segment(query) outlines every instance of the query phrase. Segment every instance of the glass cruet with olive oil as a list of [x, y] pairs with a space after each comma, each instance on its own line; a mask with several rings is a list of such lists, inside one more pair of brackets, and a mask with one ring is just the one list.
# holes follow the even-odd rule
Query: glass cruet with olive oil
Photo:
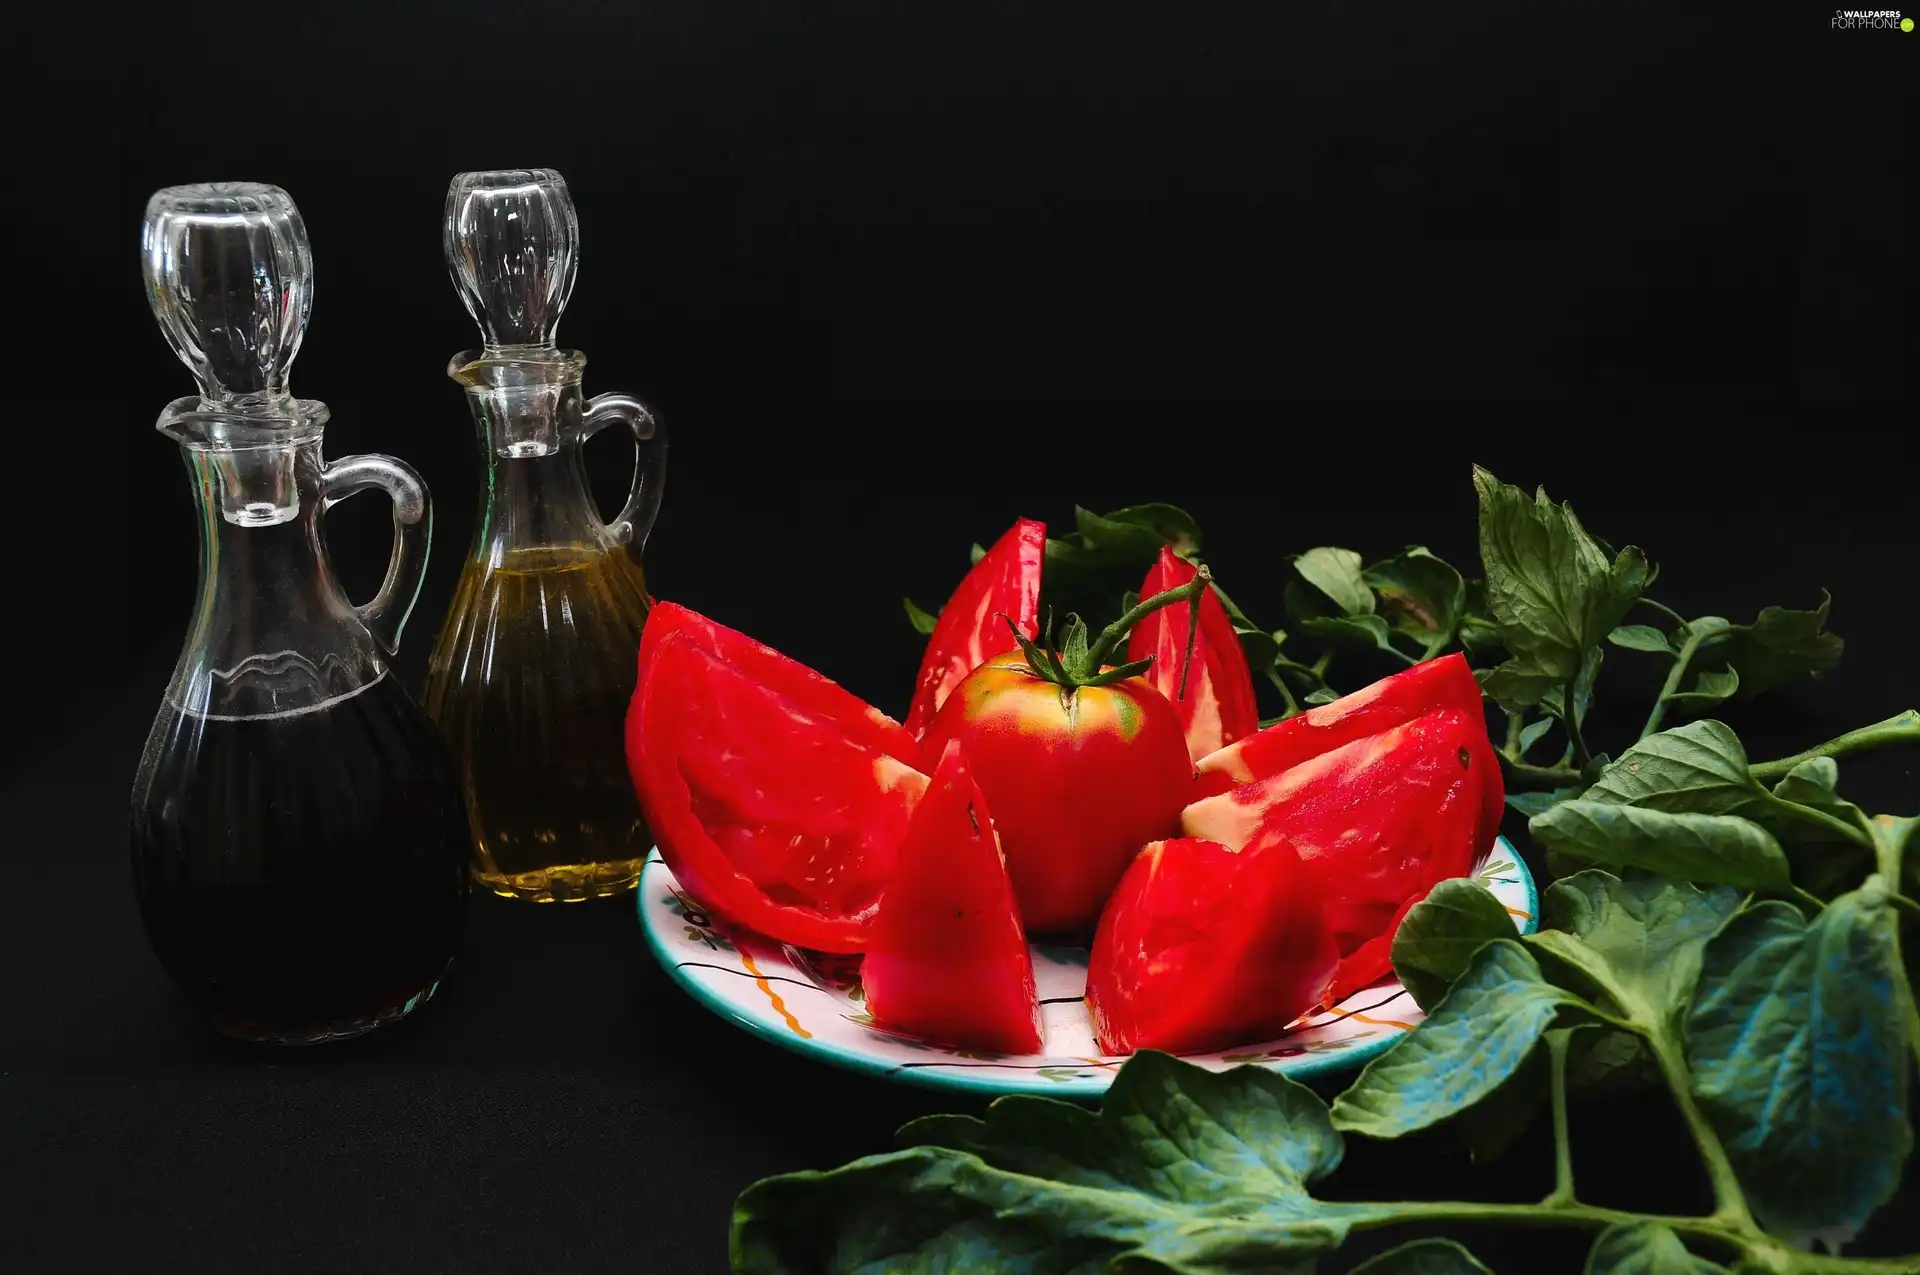
[[[400, 1019], [430, 998], [461, 946], [469, 887], [465, 827], [453, 763], [433, 723], [400, 686], [389, 665], [420, 588], [430, 543], [431, 503], [420, 477], [402, 462], [380, 454], [324, 459], [325, 404], [292, 397], [285, 383], [312, 305], [312, 257], [301, 215], [283, 189], [244, 182], [165, 188], [148, 202], [141, 245], [148, 297], [163, 334], [197, 379], [201, 393], [170, 402], [156, 427], [181, 448], [200, 517], [200, 587], [181, 655], [147, 739], [131, 796], [131, 864], [139, 909], [156, 956], [193, 1004], [223, 1033], [264, 1044], [307, 1044], [356, 1035]], [[373, 488], [392, 498], [394, 543], [385, 580], [373, 600], [357, 607], [342, 594], [327, 554], [321, 519], [338, 501]]]
[[[665, 431], [643, 404], [623, 394], [582, 395], [583, 354], [555, 345], [555, 330], [576, 278], [578, 222], [565, 182], [556, 171], [536, 169], [463, 173], [452, 179], [445, 208], [443, 243], [455, 286], [483, 333], [484, 346], [455, 356], [447, 372], [463, 388], [476, 425], [482, 460], [482, 510], [451, 608], [431, 658], [425, 703], [450, 745], [459, 767], [478, 881], [499, 896], [565, 903], [614, 894], [634, 886], [650, 844], [624, 759], [623, 721], [635, 684], [639, 637], [650, 603], [638, 555], [659, 507], [666, 454]], [[616, 423], [631, 430], [637, 467], [625, 508], [603, 521], [588, 485], [582, 446], [598, 431]]]

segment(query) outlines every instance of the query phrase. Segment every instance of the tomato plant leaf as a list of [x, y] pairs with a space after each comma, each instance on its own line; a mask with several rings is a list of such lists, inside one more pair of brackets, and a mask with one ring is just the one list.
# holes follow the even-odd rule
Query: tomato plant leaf
[[1639, 625], [1615, 627], [1607, 636], [1610, 644], [1623, 648], [1672, 656], [1677, 652], [1662, 631], [1651, 626]]
[[[1652, 1031], [1674, 1032], [1681, 1013], [1691, 1001], [1706, 944], [1742, 904], [1741, 892], [1723, 886], [1704, 890], [1685, 882], [1659, 877], [1622, 878], [1606, 871], [1591, 869], [1553, 883], [1542, 899], [1542, 930], [1525, 941], [1579, 968], [1597, 982], [1622, 1016]], [[1542, 963], [1551, 978], [1554, 966]]]
[[[1145, 528], [1155, 535], [1159, 543], [1170, 546], [1178, 556], [1189, 557], [1200, 553], [1202, 545], [1201, 531], [1197, 522], [1187, 511], [1167, 503], [1150, 502], [1116, 509], [1101, 516], [1088, 515], [1105, 530], [1112, 525]], [[1085, 524], [1078, 524], [1091, 543], [1094, 537]], [[1153, 552], [1158, 556], [1157, 544]]]
[[1514, 936], [1514, 925], [1504, 906], [1484, 887], [1466, 877], [1443, 880], [1403, 918], [1391, 944], [1392, 965], [1403, 986], [1423, 1009], [1431, 1010], [1469, 967], [1472, 957], [1485, 943]]
[[910, 598], [903, 597], [903, 606], [908, 619], [916, 631], [923, 636], [930, 636], [937, 624], [939, 614], [928, 612], [920, 607]]
[[1126, 563], [1145, 571], [1156, 560], [1162, 546], [1170, 542], [1153, 525], [1100, 515], [1081, 507], [1075, 506], [1075, 523], [1082, 543], [1088, 551], [1115, 565]]
[[987, 552], [986, 548], [977, 542], [971, 545], [970, 554], [971, 564], [976, 565], [985, 557]]
[[1614, 1225], [1601, 1232], [1590, 1251], [1584, 1275], [1726, 1275], [1728, 1268], [1690, 1253], [1673, 1230], [1657, 1222], [1642, 1221]]
[[1562, 1017], [1593, 1013], [1583, 1000], [1545, 980], [1536, 959], [1515, 939], [1499, 939], [1480, 948], [1464, 973], [1424, 1021], [1386, 1053], [1368, 1063], [1352, 1086], [1333, 1102], [1332, 1117], [1335, 1128], [1390, 1139], [1428, 1127], [1482, 1101], [1519, 1069], [1547, 1029]]
[[1468, 1249], [1453, 1241], [1436, 1237], [1409, 1242], [1379, 1254], [1351, 1268], [1349, 1275], [1492, 1275], [1491, 1271], [1476, 1259]]
[[1549, 673], [1542, 672], [1525, 660], [1514, 658], [1492, 669], [1475, 670], [1475, 675], [1485, 694], [1507, 711], [1523, 711], [1539, 705], [1544, 697], [1561, 685], [1561, 680]]
[[1619, 625], [1648, 580], [1648, 562], [1637, 547], [1624, 549], [1610, 561], [1567, 504], [1553, 504], [1542, 488], [1531, 500], [1520, 488], [1505, 484], [1484, 468], [1474, 466], [1474, 480], [1479, 499], [1479, 538], [1489, 612], [1500, 628], [1502, 643], [1514, 657], [1509, 676], [1533, 675], [1561, 684], [1576, 676], [1586, 650], [1599, 644]]
[[1315, 706], [1332, 703], [1343, 697], [1338, 692], [1323, 686], [1308, 693], [1301, 698], [1301, 703]]
[[1579, 797], [1586, 790], [1584, 786], [1578, 784], [1549, 791], [1511, 792], [1506, 794], [1506, 806], [1531, 818], [1565, 801]]
[[1748, 756], [1734, 731], [1716, 720], [1703, 719], [1645, 737], [1612, 762], [1585, 795], [1590, 800], [1676, 813], [1729, 814], [1743, 810], [1764, 794], [1748, 773]]
[[1786, 903], [1765, 901], [1733, 918], [1706, 947], [1700, 983], [1685, 1023], [1695, 1095], [1725, 1146], [1756, 1217], [1770, 1230], [1790, 1238], [1845, 1242], [1893, 1195], [1912, 1145], [1906, 1029], [1888, 884], [1876, 875], [1859, 889], [1832, 901], [1811, 923]]
[[1379, 649], [1398, 653], [1391, 643], [1391, 631], [1386, 620], [1378, 615], [1365, 614], [1339, 617], [1304, 617], [1297, 622], [1302, 632], [1340, 645]]
[[1837, 666], [1843, 654], [1844, 640], [1824, 630], [1832, 599], [1823, 591], [1821, 604], [1814, 610], [1795, 610], [1774, 606], [1765, 607], [1751, 624], [1733, 627], [1727, 653], [1729, 662], [1740, 673], [1740, 694], [1746, 699], [1804, 677], [1820, 678]]
[[1762, 826], [1739, 816], [1678, 813], [1582, 798], [1560, 804], [1530, 820], [1529, 832], [1549, 850], [1611, 867], [1641, 869], [1702, 883], [1780, 890], [1790, 887], [1789, 863], [1779, 842]]
[[1284, 632], [1271, 634], [1255, 629], [1244, 629], [1236, 627], [1235, 631], [1251, 673], [1257, 676], [1273, 666], [1279, 655]]
[[1365, 581], [1361, 555], [1351, 550], [1333, 547], [1318, 547], [1299, 555], [1293, 561], [1294, 568], [1302, 579], [1335, 605], [1343, 616], [1371, 615], [1375, 607], [1374, 594]]
[[1422, 546], [1409, 546], [1403, 553], [1364, 568], [1362, 581], [1379, 595], [1379, 609], [1390, 618], [1394, 629], [1433, 649], [1451, 640], [1465, 612], [1466, 586], [1460, 571]]
[[1839, 772], [1838, 763], [1830, 757], [1816, 757], [1800, 763], [1773, 787], [1772, 794], [1781, 800], [1820, 811], [1846, 823], [1866, 828], [1869, 822], [1863, 811], [1856, 805], [1839, 796], [1837, 786]]
[[1688, 712], [1696, 712], [1720, 704], [1735, 694], [1739, 686], [1738, 673], [1731, 669], [1723, 671], [1703, 671], [1696, 677], [1692, 689], [1671, 694], [1668, 699], [1680, 703]]
[[[1591, 704], [1597, 674], [1605, 653], [1602, 648], [1596, 647], [1586, 652], [1575, 680], [1575, 724], [1583, 724]], [[1555, 684], [1543, 693], [1540, 700], [1540, 708], [1554, 717], [1564, 720], [1566, 714], [1564, 705], [1565, 687]]]

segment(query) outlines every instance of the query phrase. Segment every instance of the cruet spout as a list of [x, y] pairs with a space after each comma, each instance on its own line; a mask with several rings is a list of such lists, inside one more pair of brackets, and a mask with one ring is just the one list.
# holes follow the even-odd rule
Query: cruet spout
[[575, 209], [563, 177], [552, 169], [521, 169], [460, 173], [450, 183], [443, 219], [443, 248], [456, 289], [482, 331], [488, 351], [554, 348], [556, 328], [575, 281], [579, 230]]
[[313, 299], [312, 254], [303, 219], [289, 195], [278, 187], [259, 183], [221, 182], [170, 187], [154, 193], [147, 206], [142, 234], [142, 266], [150, 305], [169, 344], [195, 376], [205, 403], [271, 411], [289, 406], [287, 375], [301, 342]]

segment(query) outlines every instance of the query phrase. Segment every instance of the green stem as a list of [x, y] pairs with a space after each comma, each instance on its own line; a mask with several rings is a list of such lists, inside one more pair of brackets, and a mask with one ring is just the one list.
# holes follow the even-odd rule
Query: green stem
[[[1894, 821], [1890, 817], [1882, 816], [1875, 821], [1874, 849], [1876, 869], [1897, 905], [1904, 903], [1911, 909], [1915, 904], [1899, 892], [1903, 873], [1903, 846], [1894, 840]], [[1898, 923], [1892, 927], [1893, 949], [1890, 962], [1896, 986], [1896, 994], [1904, 1004], [1910, 1052], [1920, 1062], [1920, 1005], [1916, 1004], [1914, 991], [1906, 976], [1906, 964], [1901, 950], [1902, 938]]]
[[1668, 706], [1678, 691], [1688, 671], [1692, 658], [1703, 643], [1727, 632], [1726, 627], [1702, 632], [1691, 631], [1677, 656], [1653, 705], [1640, 736], [1644, 738], [1658, 731]]
[[1584, 740], [1578, 720], [1579, 715], [1575, 692], [1577, 675], [1568, 678], [1563, 693], [1561, 724], [1568, 737], [1573, 753], [1572, 759], [1576, 770], [1584, 773], [1592, 758]]
[[1636, 604], [1649, 607], [1662, 613], [1684, 628], [1689, 622], [1684, 616], [1671, 608], [1649, 597], [1642, 596], [1636, 599]]
[[1798, 765], [1819, 757], [1840, 757], [1881, 748], [1920, 743], [1920, 710], [1909, 709], [1884, 721], [1846, 733], [1813, 748], [1792, 756], [1749, 766], [1749, 773], [1758, 782], [1770, 782], [1783, 778]]
[[1271, 684], [1278, 690], [1283, 699], [1285, 706], [1285, 715], [1289, 717], [1295, 715], [1300, 711], [1299, 706], [1290, 690], [1276, 668], [1270, 666], [1266, 671], [1266, 675]]
[[1916, 901], [1902, 894], [1892, 893], [1889, 900], [1897, 907], [1905, 910], [1911, 915], [1920, 916], [1920, 901]]
[[1184, 584], [1141, 601], [1102, 631], [1088, 649], [1084, 670], [1068, 670], [1079, 676], [1097, 674], [1107, 657], [1120, 642], [1124, 641], [1133, 627], [1156, 611], [1179, 602], [1188, 602], [1194, 611], [1190, 627], [1190, 634], [1197, 629], [1200, 599], [1211, 581], [1210, 569], [1204, 563], [1197, 568], [1195, 576]]
[[1724, 1147], [1692, 1096], [1689, 1070], [1676, 1040], [1662, 1033], [1654, 1033], [1646, 1038], [1675, 1103], [1694, 1140], [1707, 1170], [1716, 1205], [1714, 1217], [1747, 1232], [1756, 1232], [1757, 1228]]
[[1568, 1050], [1572, 1029], [1556, 1029], [1546, 1033], [1551, 1065], [1553, 1131], [1555, 1142], [1555, 1183], [1552, 1191], [1541, 1203], [1548, 1208], [1576, 1203], [1567, 1109], [1567, 1081], [1566, 1074]]
[[1324, 682], [1325, 673], [1331, 662], [1334, 653], [1330, 649], [1323, 652], [1310, 668], [1310, 671]]
[[1506, 736], [1501, 752], [1510, 761], [1518, 762], [1522, 760], [1521, 739], [1524, 727], [1524, 715], [1509, 711], [1505, 713], [1506, 719]]
[[1508, 758], [1503, 760], [1503, 771], [1509, 791], [1549, 791], [1582, 783], [1581, 772], [1565, 767], [1546, 767], [1534, 765]]

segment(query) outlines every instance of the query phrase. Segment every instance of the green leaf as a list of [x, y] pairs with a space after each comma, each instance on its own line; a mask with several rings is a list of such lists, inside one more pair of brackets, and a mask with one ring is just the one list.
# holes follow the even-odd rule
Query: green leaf
[[1677, 813], [1581, 798], [1558, 805], [1529, 821], [1529, 832], [1548, 849], [1607, 866], [1643, 869], [1696, 882], [1775, 890], [1789, 888], [1789, 865], [1780, 843], [1760, 825], [1739, 816]]
[[1615, 1224], [1601, 1232], [1590, 1251], [1584, 1275], [1727, 1275], [1727, 1268], [1690, 1253], [1676, 1234], [1664, 1225], [1651, 1221]]
[[1719, 704], [1734, 695], [1739, 686], [1738, 673], [1730, 669], [1725, 671], [1705, 671], [1698, 675], [1691, 690], [1674, 693], [1667, 698], [1685, 704], [1691, 711]]
[[1506, 909], [1484, 887], [1466, 877], [1443, 880], [1403, 918], [1390, 946], [1393, 967], [1402, 984], [1422, 1008], [1430, 1011], [1469, 967], [1473, 955], [1490, 940], [1513, 937], [1515, 927]]
[[1799, 911], [1781, 902], [1764, 902], [1732, 919], [1707, 947], [1699, 987], [1686, 1024], [1695, 1096], [1725, 1146], [1754, 1214], [1769, 1230], [1794, 1240], [1825, 1239], [1831, 1249], [1851, 1238], [1895, 1191], [1913, 1140], [1909, 1109], [1909, 1060], [1893, 917], [1887, 883], [1875, 875], [1860, 889], [1834, 900], [1809, 924]]
[[1120, 606], [1122, 614], [1133, 609], [1141, 599], [1138, 590], [1129, 589], [1122, 593]]
[[911, 598], [902, 598], [904, 609], [911, 624], [918, 633], [924, 636], [930, 636], [937, 624], [938, 618], [937, 613], [929, 613], [915, 604]]
[[1641, 1035], [1617, 1029], [1589, 1029], [1576, 1034], [1569, 1052], [1568, 1079], [1570, 1088], [1577, 1093], [1605, 1096], [1623, 1096], [1646, 1092], [1661, 1083], [1659, 1073]]
[[1352, 1268], [1349, 1275], [1492, 1275], [1491, 1271], [1481, 1263], [1465, 1248], [1454, 1241], [1438, 1238], [1426, 1238], [1407, 1243], [1377, 1255]]
[[1870, 822], [1859, 807], [1839, 796], [1836, 790], [1839, 773], [1838, 763], [1830, 757], [1817, 757], [1800, 763], [1773, 787], [1772, 794], [1781, 800], [1820, 811], [1853, 826], [1867, 828]]
[[1552, 717], [1543, 717], [1524, 726], [1519, 735], [1520, 750], [1522, 757], [1533, 748], [1556, 724]]
[[1662, 631], [1651, 626], [1638, 625], [1616, 627], [1608, 635], [1608, 642], [1622, 648], [1673, 656], [1676, 652]]
[[1310, 635], [1340, 645], [1387, 650], [1397, 653], [1390, 640], [1391, 634], [1387, 621], [1379, 616], [1371, 614], [1345, 617], [1304, 617], [1298, 623], [1301, 630]]
[[[1597, 674], [1605, 654], [1603, 649], [1596, 647], [1589, 651], [1583, 660], [1575, 682], [1575, 724], [1583, 724], [1591, 704]], [[1556, 686], [1541, 695], [1541, 708], [1556, 718], [1565, 719], [1564, 687]]]
[[1587, 789], [1582, 785], [1576, 784], [1566, 787], [1549, 791], [1510, 792], [1505, 795], [1507, 806], [1531, 818], [1544, 812], [1563, 802], [1579, 797]]
[[1235, 629], [1236, 635], [1240, 643], [1251, 673], [1256, 677], [1273, 666], [1279, 655], [1284, 632], [1269, 634], [1256, 629]]
[[1747, 755], [1734, 731], [1716, 720], [1699, 720], [1645, 737], [1614, 761], [1585, 795], [1593, 801], [1615, 803], [1662, 811], [1723, 814], [1744, 810], [1764, 794], [1748, 773]]
[[1762, 610], [1752, 624], [1734, 627], [1727, 658], [1740, 675], [1740, 694], [1746, 699], [1804, 677], [1820, 678], [1833, 669], [1841, 659], [1845, 644], [1839, 636], [1823, 631], [1832, 599], [1823, 591], [1821, 604], [1811, 612], [1770, 606]]
[[1485, 694], [1506, 710], [1519, 712], [1536, 707], [1548, 693], [1557, 690], [1562, 683], [1556, 676], [1541, 672], [1525, 660], [1514, 658], [1493, 669], [1475, 670], [1475, 676]]
[[1466, 609], [1466, 584], [1458, 570], [1422, 546], [1411, 546], [1401, 554], [1364, 568], [1362, 581], [1379, 595], [1380, 609], [1390, 617], [1394, 629], [1428, 646], [1450, 641]]
[[971, 564], [976, 565], [986, 556], [987, 550], [983, 546], [976, 542], [971, 546], [970, 555]]
[[1648, 578], [1647, 560], [1638, 548], [1623, 549], [1611, 562], [1582, 526], [1569, 505], [1551, 503], [1543, 488], [1530, 500], [1521, 489], [1499, 482], [1489, 471], [1475, 465], [1474, 479], [1480, 503], [1479, 538], [1490, 615], [1500, 625], [1503, 645], [1516, 657], [1512, 677], [1530, 673], [1562, 684], [1578, 673], [1583, 655], [1615, 629], [1640, 594]]
[[1369, 1062], [1351, 1087], [1332, 1104], [1334, 1127], [1379, 1138], [1393, 1138], [1428, 1127], [1477, 1104], [1519, 1069], [1544, 1032], [1562, 1017], [1592, 1013], [1583, 1000], [1545, 981], [1533, 956], [1514, 939], [1500, 939], [1479, 948], [1468, 969], [1429, 1016], [1385, 1054]]
[[[1097, 518], [1089, 514], [1104, 529], [1111, 524], [1143, 528], [1153, 533], [1159, 542], [1169, 546], [1181, 557], [1190, 557], [1201, 552], [1202, 540], [1199, 524], [1184, 510], [1171, 504], [1150, 502], [1117, 509]], [[1077, 524], [1089, 543], [1095, 543], [1094, 535], [1085, 522], [1078, 522], [1078, 510], [1076, 516]]]
[[1070, 670], [1078, 671], [1085, 665], [1088, 649], [1088, 634], [1086, 624], [1076, 615], [1070, 615], [1064, 627], [1060, 649], [1061, 662]]
[[1660, 878], [1623, 879], [1605, 871], [1589, 870], [1553, 883], [1542, 899], [1542, 930], [1525, 941], [1575, 968], [1596, 983], [1620, 1015], [1652, 1031], [1670, 1031], [1692, 998], [1706, 944], [1742, 904], [1741, 892], [1723, 886], [1706, 891], [1686, 883]]
[[1304, 695], [1300, 702], [1306, 705], [1316, 706], [1335, 702], [1342, 697], [1338, 692], [1326, 687], [1322, 687]]
[[1371, 615], [1375, 605], [1374, 597], [1364, 578], [1361, 555], [1352, 550], [1321, 546], [1295, 557], [1293, 564], [1300, 577], [1334, 604], [1344, 616]]
[[1075, 512], [1076, 526], [1081, 540], [1086, 549], [1116, 564], [1124, 562], [1144, 571], [1156, 561], [1160, 551], [1170, 541], [1152, 526], [1100, 515], [1076, 505]]
[[1307, 1088], [1263, 1068], [1247, 1066], [1216, 1074], [1161, 1054], [1142, 1051], [1123, 1065], [1097, 1114], [1070, 1103], [1030, 1095], [999, 1099], [980, 1118], [952, 1115], [915, 1120], [900, 1132], [909, 1149], [853, 1162], [837, 1170], [786, 1174], [749, 1186], [736, 1203], [731, 1242], [736, 1272], [834, 1271], [865, 1275], [1007, 1270], [1030, 1275], [1085, 1275], [1110, 1270], [1194, 1272], [1306, 1269], [1311, 1256], [1339, 1245], [1349, 1219], [1379, 1208], [1313, 1200], [1307, 1187], [1339, 1164], [1343, 1148], [1324, 1103]]

